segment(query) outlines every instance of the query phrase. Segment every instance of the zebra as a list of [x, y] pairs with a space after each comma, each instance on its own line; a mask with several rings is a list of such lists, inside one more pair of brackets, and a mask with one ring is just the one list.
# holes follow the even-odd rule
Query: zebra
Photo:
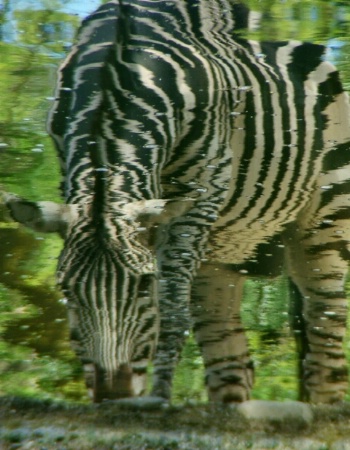
[[67, 299], [72, 344], [83, 364], [87, 383], [95, 402], [146, 395], [146, 371], [152, 359], [154, 368], [151, 398], [170, 400], [173, 372], [188, 331], [192, 326], [204, 359], [209, 401], [229, 403], [248, 400], [253, 384], [253, 367], [239, 313], [244, 281], [249, 274], [259, 273], [258, 263], [271, 252], [267, 275], [274, 273], [275, 252], [282, 251], [286, 271], [304, 307], [301, 319], [307, 342], [304, 351], [303, 378], [308, 401], [329, 403], [343, 398], [347, 388], [347, 368], [343, 349], [347, 305], [344, 287], [350, 236], [349, 218], [350, 168], [350, 123], [349, 102], [334, 66], [324, 60], [324, 46], [298, 42], [257, 42], [244, 39], [240, 32], [248, 26], [249, 12], [243, 3], [226, 0], [110, 0], [83, 21], [75, 44], [60, 68], [54, 104], [49, 116], [48, 129], [56, 147], [62, 170], [64, 204], [33, 202], [8, 194], [7, 204], [14, 219], [38, 231], [59, 232], [65, 240], [57, 269], [58, 282]]

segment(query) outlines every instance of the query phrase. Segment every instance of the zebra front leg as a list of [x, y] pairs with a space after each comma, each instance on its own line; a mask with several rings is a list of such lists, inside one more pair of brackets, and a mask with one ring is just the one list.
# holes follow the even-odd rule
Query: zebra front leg
[[253, 364], [249, 354], [247, 340], [240, 316], [240, 308], [245, 277], [233, 271], [228, 265], [203, 263], [193, 284], [192, 307], [192, 314], [194, 321], [194, 329], [196, 338], [203, 355], [206, 373], [206, 383], [208, 390], [209, 400], [215, 402], [241, 402], [249, 399], [253, 383]]
[[159, 339], [154, 364], [153, 383], [152, 396], [162, 398], [168, 401], [171, 397], [173, 374], [190, 327], [191, 327], [188, 307], [189, 283], [178, 279], [169, 281], [163, 278], [160, 281], [160, 330]]
[[154, 378], [152, 395], [169, 400], [171, 396], [172, 380], [174, 371], [181, 351], [191, 326], [189, 307], [192, 281], [205, 249], [209, 227], [207, 223], [199, 224], [191, 221], [190, 214], [173, 220], [171, 224], [159, 226], [157, 233], [157, 258], [159, 270], [159, 297], [160, 319], [160, 330], [158, 344], [154, 362]]

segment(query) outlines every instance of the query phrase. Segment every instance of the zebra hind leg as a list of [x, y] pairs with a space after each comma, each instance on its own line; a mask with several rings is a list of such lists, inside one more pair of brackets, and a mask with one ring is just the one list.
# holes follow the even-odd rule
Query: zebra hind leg
[[192, 306], [191, 304], [195, 335], [203, 355], [209, 400], [213, 402], [221, 402], [226, 403], [241, 402], [249, 399], [253, 383], [253, 364], [250, 357], [244, 329], [240, 319], [240, 307], [245, 277], [231, 270], [229, 266], [221, 264], [212, 264], [204, 263], [200, 269], [193, 285]]
[[299, 228], [288, 234], [287, 245], [287, 257], [289, 274], [302, 297], [302, 319], [304, 324], [303, 331], [306, 340], [303, 344], [302, 378], [304, 398], [313, 403], [332, 403], [343, 399], [348, 387], [348, 375], [347, 364], [344, 351], [344, 340], [346, 331], [347, 301], [344, 288], [347, 271], [347, 262], [342, 256], [339, 245], [330, 239], [328, 244], [317, 243], [318, 233], [307, 233]]

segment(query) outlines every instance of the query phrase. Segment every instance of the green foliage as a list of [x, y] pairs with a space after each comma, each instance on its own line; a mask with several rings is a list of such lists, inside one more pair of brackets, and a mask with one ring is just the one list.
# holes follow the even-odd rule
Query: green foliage
[[243, 323], [247, 329], [260, 331], [265, 333], [277, 331], [288, 325], [288, 312], [289, 298], [288, 283], [285, 277], [280, 277], [273, 280], [257, 279], [250, 279], [246, 281], [244, 288], [244, 302], [241, 311]]
[[289, 299], [288, 280], [282, 276], [274, 280], [252, 279], [245, 281], [244, 300], [241, 310], [242, 322], [247, 331], [249, 345], [255, 368], [255, 381], [252, 398], [279, 400], [286, 399], [297, 399], [297, 386], [296, 373], [297, 364], [295, 343], [289, 327]]
[[31, 348], [24, 345], [8, 345], [5, 341], [0, 341], [0, 395], [11, 395], [33, 397], [41, 399], [61, 399], [79, 401], [88, 401], [85, 386], [81, 380], [80, 365], [72, 356], [67, 357], [67, 354], [55, 355], [54, 357], [44, 356], [39, 356], [33, 352]]
[[0, 335], [2, 330], [6, 328], [7, 324], [13, 320], [16, 317], [21, 314], [25, 315], [27, 317], [34, 317], [38, 315], [38, 309], [32, 304], [26, 301], [18, 290], [11, 290], [4, 284], [0, 283], [0, 300], [1, 298], [0, 307]]
[[288, 40], [293, 39], [318, 43], [325, 43], [328, 38], [344, 37], [349, 37], [350, 12], [348, 8], [345, 8], [336, 2], [330, 2], [322, 0], [315, 1], [309, 0], [289, 0], [285, 1], [275, 0], [245, 0], [244, 2], [252, 10], [258, 12], [261, 16], [261, 26], [253, 32], [249, 33], [249, 37], [259, 40]]
[[[78, 363], [70, 347], [64, 306], [57, 301], [61, 295], [55, 287], [55, 269], [62, 244], [61, 239], [52, 235], [39, 235], [23, 229], [17, 224], [1, 222], [1, 233], [3, 257], [0, 264], [0, 394], [14, 394], [47, 398], [61, 398], [79, 400], [86, 400], [86, 391]], [[60, 200], [58, 187], [60, 180], [59, 164], [51, 141], [47, 136], [45, 122], [52, 99], [57, 68], [64, 53], [63, 47], [68, 41], [62, 37], [72, 40], [79, 18], [58, 12], [63, 2], [42, 2], [42, 9], [30, 10], [15, 10], [14, 19], [18, 31], [18, 41], [13, 43], [0, 43], [0, 68], [2, 75], [0, 79], [0, 96], [2, 103], [0, 110], [0, 170], [1, 188], [33, 200]], [[1, 211], [3, 220], [8, 220], [5, 212]]]
[[[22, 278], [21, 284], [16, 288], [3, 276], [4, 282], [0, 283], [0, 337], [5, 338], [0, 340], [0, 395], [6, 394], [32, 396], [40, 398], [64, 398], [68, 400], [86, 400], [86, 390], [82, 379], [80, 366], [70, 348], [65, 320], [59, 318], [56, 309], [57, 297], [50, 285], [43, 289], [47, 281], [44, 276], [45, 272], [40, 270], [37, 279], [27, 266], [25, 270], [26, 277]], [[35, 299], [36, 295], [41, 296], [46, 295], [42, 304], [39, 298]], [[63, 309], [63, 305], [58, 305], [59, 309]]]
[[206, 401], [207, 398], [204, 383], [204, 370], [202, 356], [192, 334], [188, 339], [182, 352], [180, 362], [175, 373], [173, 384], [173, 395], [172, 399], [173, 403], [181, 403], [189, 401], [202, 402]]
[[0, 170], [1, 184], [5, 190], [23, 195], [30, 199], [47, 196], [53, 199], [58, 198], [58, 186], [60, 177], [57, 159], [52, 145], [45, 132], [45, 124], [47, 112], [50, 103], [47, 99], [52, 93], [52, 69], [47, 58], [30, 50], [15, 46], [0, 43], [0, 52], [2, 56], [0, 64], [2, 75], [0, 79], [0, 97], [6, 106], [0, 109], [0, 142], [3, 153], [0, 162]]
[[[45, 0], [41, 2], [37, 1], [37, 9], [31, 9], [15, 10], [14, 17], [17, 22], [17, 28], [21, 31], [18, 39], [19, 43], [28, 46], [38, 52], [54, 55], [63, 55], [65, 46], [70, 44], [74, 38], [75, 32], [79, 24], [79, 19], [75, 16], [58, 11], [63, 7], [63, 1], [56, 1], [54, 2]], [[42, 7], [40, 9], [40, 3], [42, 3]]]

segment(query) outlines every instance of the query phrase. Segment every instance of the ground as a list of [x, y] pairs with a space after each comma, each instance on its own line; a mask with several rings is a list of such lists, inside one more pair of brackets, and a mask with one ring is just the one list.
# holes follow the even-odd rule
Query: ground
[[350, 450], [350, 404], [346, 403], [329, 406], [311, 406], [314, 418], [308, 423], [297, 420], [265, 420], [249, 421], [241, 415], [235, 407], [211, 405], [186, 406], [144, 411], [125, 409], [112, 403], [106, 403], [98, 405], [73, 405], [16, 398], [2, 397], [0, 401], [0, 449], [69, 450], [168, 450], [176, 449], [197, 450], [283, 449], [314, 450]]

